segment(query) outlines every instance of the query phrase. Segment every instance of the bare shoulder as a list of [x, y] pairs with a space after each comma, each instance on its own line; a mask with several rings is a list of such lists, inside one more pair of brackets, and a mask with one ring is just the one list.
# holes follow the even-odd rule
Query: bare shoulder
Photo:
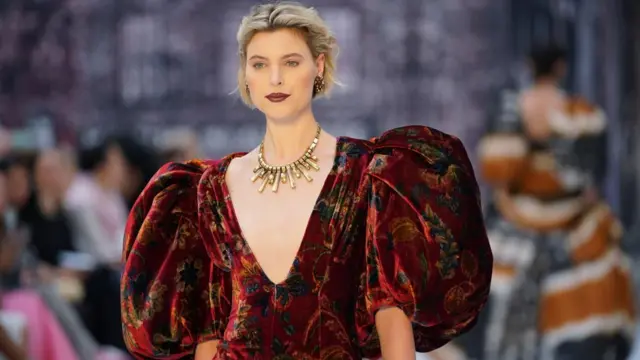
[[523, 109], [535, 109], [553, 107], [561, 107], [566, 101], [566, 96], [564, 92], [559, 89], [553, 88], [537, 88], [533, 87], [522, 91], [519, 98], [519, 103]]
[[338, 140], [337, 137], [327, 132], [323, 131], [320, 137], [320, 144], [317, 149], [318, 155], [323, 156], [332, 156], [335, 152]]
[[233, 179], [248, 173], [252, 172], [257, 164], [257, 148], [243, 155], [233, 158], [229, 163], [226, 171], [226, 175], [227, 179]]

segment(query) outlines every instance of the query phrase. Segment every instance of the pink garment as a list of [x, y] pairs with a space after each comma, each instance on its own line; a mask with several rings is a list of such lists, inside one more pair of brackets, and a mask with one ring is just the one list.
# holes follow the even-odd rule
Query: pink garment
[[115, 191], [106, 190], [99, 185], [92, 176], [85, 174], [78, 174], [74, 179], [65, 196], [64, 205], [68, 212], [74, 225], [75, 238], [77, 250], [94, 256], [100, 262], [112, 263], [120, 261], [121, 256], [123, 235], [128, 215], [128, 209], [122, 195]]
[[109, 191], [101, 188], [91, 176], [84, 174], [78, 174], [73, 181], [65, 196], [65, 205], [71, 207], [90, 207], [95, 209], [101, 223], [109, 234], [114, 236], [114, 239], [122, 236], [123, 222], [126, 222], [128, 214], [125, 202], [121, 195], [115, 191]]
[[2, 299], [2, 306], [3, 310], [12, 311], [23, 314], [27, 319], [29, 354], [29, 360], [77, 360], [78, 357], [74, 349], [54, 315], [46, 306], [37, 293], [29, 290], [19, 290], [3, 294]]

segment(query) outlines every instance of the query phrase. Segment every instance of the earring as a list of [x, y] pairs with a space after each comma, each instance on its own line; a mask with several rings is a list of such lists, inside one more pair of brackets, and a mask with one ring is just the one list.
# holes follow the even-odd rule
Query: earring
[[325, 82], [323, 77], [319, 76], [317, 76], [314, 80], [314, 87], [313, 94], [314, 96], [319, 94], [323, 92], [325, 88]]
[[245, 88], [248, 95], [250, 92], [248, 85], [249, 84], [245, 84]]

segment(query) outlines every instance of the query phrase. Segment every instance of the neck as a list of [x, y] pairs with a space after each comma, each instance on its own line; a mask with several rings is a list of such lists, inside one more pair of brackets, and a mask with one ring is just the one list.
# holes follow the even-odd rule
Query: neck
[[280, 122], [267, 119], [266, 133], [264, 140], [264, 152], [265, 160], [271, 164], [284, 164], [298, 159], [307, 149], [311, 144], [316, 134], [317, 128], [317, 123], [311, 111], [305, 114], [292, 121]]

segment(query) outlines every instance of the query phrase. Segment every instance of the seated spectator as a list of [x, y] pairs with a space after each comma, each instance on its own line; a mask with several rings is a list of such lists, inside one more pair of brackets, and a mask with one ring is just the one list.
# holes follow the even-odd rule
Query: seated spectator
[[39, 260], [52, 267], [58, 267], [62, 254], [75, 251], [69, 219], [62, 206], [64, 196], [70, 182], [69, 170], [63, 155], [59, 150], [51, 150], [42, 153], [37, 157], [34, 168], [34, 190], [23, 212], [23, 221], [29, 226], [31, 238], [31, 244]]
[[92, 334], [101, 345], [110, 345], [121, 349], [125, 348], [121, 329], [119, 299], [119, 280], [120, 276], [122, 243], [128, 212], [123, 193], [127, 184], [127, 166], [122, 139], [113, 137], [106, 140], [98, 146], [82, 151], [80, 155], [80, 172], [75, 175], [65, 194], [64, 207], [68, 212], [72, 227], [75, 248], [80, 252], [91, 255], [95, 261], [96, 267], [87, 277], [84, 282], [85, 296], [83, 306], [86, 312], [85, 320]]
[[121, 260], [122, 240], [127, 217], [127, 208], [122, 193], [125, 184], [126, 168], [126, 162], [121, 147], [116, 139], [107, 139], [104, 143], [94, 148], [84, 150], [80, 156], [80, 165], [81, 171], [75, 175], [65, 194], [63, 202], [71, 221], [75, 248], [84, 253], [91, 255], [97, 263], [111, 266], [119, 269]]
[[30, 175], [31, 171], [31, 167], [28, 161], [25, 157], [13, 156], [9, 156], [2, 161], [0, 166], [6, 175], [6, 187], [12, 190], [6, 193], [6, 207], [4, 211], [5, 224], [8, 229], [14, 229], [23, 225], [24, 218], [29, 216], [28, 211], [28, 204], [32, 189], [32, 183]]
[[[11, 205], [8, 189], [8, 182], [6, 162], [0, 162], [0, 214], [5, 215], [0, 217], [0, 289], [12, 289], [18, 287], [20, 283], [20, 258], [27, 243], [27, 239], [24, 232], [17, 228], [17, 222], [15, 216], [5, 216], [14, 210]], [[11, 222], [12, 226], [6, 224]]]

